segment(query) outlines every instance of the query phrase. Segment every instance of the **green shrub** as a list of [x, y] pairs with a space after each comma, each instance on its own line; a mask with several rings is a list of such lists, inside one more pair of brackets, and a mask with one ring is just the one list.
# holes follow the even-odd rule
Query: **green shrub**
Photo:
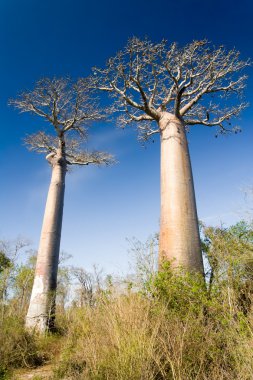
[[39, 366], [48, 361], [51, 360], [59, 349], [59, 337], [51, 335], [45, 336], [40, 336], [33, 332], [26, 331], [24, 327], [24, 320], [23, 316], [14, 315], [14, 309], [11, 314], [9, 309], [0, 325], [0, 379], [7, 379], [12, 371], [17, 368], [30, 368]]

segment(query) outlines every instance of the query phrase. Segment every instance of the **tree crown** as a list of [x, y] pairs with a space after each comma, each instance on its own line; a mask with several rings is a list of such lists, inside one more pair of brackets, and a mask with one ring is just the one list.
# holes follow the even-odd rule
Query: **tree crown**
[[[34, 90], [23, 92], [15, 99], [10, 100], [10, 104], [24, 112], [30, 112], [41, 117], [47, 121], [53, 128], [54, 135], [40, 131], [27, 137], [25, 142], [29, 149], [41, 153], [46, 153], [48, 157], [55, 156], [60, 149], [64, 148], [64, 156], [68, 165], [109, 164], [113, 162], [113, 158], [110, 154], [102, 152], [89, 152], [82, 149], [82, 143], [87, 140], [87, 130], [90, 123], [94, 121], [104, 120], [107, 111], [102, 112], [92, 89], [88, 78], [80, 79], [73, 83], [69, 78], [43, 78], [35, 84]], [[78, 138], [72, 137], [74, 133]]]
[[230, 120], [241, 112], [247, 105], [242, 99], [243, 91], [245, 87], [247, 76], [242, 74], [242, 70], [251, 64], [249, 60], [244, 61], [240, 59], [240, 53], [234, 49], [228, 51], [222, 46], [215, 48], [207, 40], [195, 41], [181, 48], [175, 43], [168, 46], [164, 39], [159, 43], [153, 43], [147, 39], [141, 40], [135, 37], [130, 39], [124, 49], [108, 60], [105, 68], [93, 68], [93, 87], [110, 93], [114, 100], [114, 111], [124, 111], [119, 118], [120, 125], [124, 126], [136, 121], [142, 138], [146, 139], [154, 133], [160, 132], [159, 128], [153, 126], [152, 121], [159, 121], [163, 112], [167, 111], [184, 121], [185, 125], [193, 125], [200, 124], [211, 127], [216, 125], [220, 132], [237, 131], [236, 127], [230, 127]]

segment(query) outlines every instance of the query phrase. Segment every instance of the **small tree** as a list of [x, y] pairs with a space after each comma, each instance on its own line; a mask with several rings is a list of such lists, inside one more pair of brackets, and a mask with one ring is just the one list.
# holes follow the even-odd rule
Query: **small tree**
[[33, 288], [26, 323], [27, 328], [36, 328], [41, 332], [54, 327], [55, 292], [56, 290], [63, 208], [65, 183], [65, 177], [68, 167], [73, 165], [86, 166], [91, 164], [100, 165], [113, 163], [112, 155], [102, 152], [89, 152], [82, 149], [82, 143], [86, 140], [88, 122], [101, 120], [103, 116], [91, 91], [88, 80], [79, 80], [74, 83], [65, 78], [55, 79], [45, 78], [37, 82], [33, 90], [23, 93], [15, 100], [11, 100], [11, 104], [23, 112], [30, 112], [41, 117], [51, 125], [52, 135], [41, 131], [26, 138], [26, 143], [29, 149], [37, 152], [46, 154], [46, 158], [52, 169], [52, 176], [45, 211], [37, 260]]
[[2, 314], [3, 316], [4, 310], [4, 304], [7, 293], [8, 285], [8, 281], [9, 279], [12, 266], [12, 262], [9, 257], [8, 257], [4, 251], [0, 250], [0, 303]]
[[14, 295], [13, 300], [16, 305], [16, 310], [18, 310], [20, 315], [25, 313], [29, 304], [33, 284], [34, 276], [34, 271], [35, 267], [36, 257], [33, 252], [31, 256], [25, 261], [27, 262], [17, 265], [16, 265], [14, 277], [13, 282]]
[[210, 298], [214, 292], [224, 292], [230, 306], [231, 313], [234, 313], [234, 308], [239, 308], [246, 315], [252, 311], [253, 296], [253, 225], [242, 220], [236, 224], [227, 228], [222, 226], [218, 227], [202, 226], [202, 232], [203, 238], [202, 243], [203, 251], [209, 264], [209, 268], [206, 274]]
[[75, 267], [77, 268], [72, 268], [72, 274], [74, 278], [78, 281], [78, 286], [77, 290], [79, 301], [78, 303], [81, 308], [85, 305], [93, 306], [91, 305], [93, 305], [95, 300], [94, 301], [95, 296], [94, 295], [95, 291], [94, 286], [94, 281], [93, 277], [91, 273], [89, 273], [82, 268], [81, 268]]
[[123, 51], [117, 53], [115, 57], [109, 59], [104, 69], [95, 68], [93, 78], [95, 88], [107, 92], [113, 97], [114, 112], [122, 112], [118, 119], [121, 127], [131, 124], [136, 124], [139, 132], [139, 138], [144, 142], [156, 134], [160, 134], [161, 142], [161, 207], [160, 230], [160, 260], [169, 259], [175, 266], [182, 265], [187, 268], [203, 272], [195, 197], [191, 166], [186, 135], [187, 127], [194, 125], [203, 125], [207, 127], [217, 127], [218, 133], [237, 132], [238, 127], [231, 127], [231, 119], [239, 114], [246, 107], [245, 103], [236, 99], [241, 97], [245, 84], [246, 76], [241, 74], [242, 70], [249, 65], [249, 61], [240, 60], [239, 54], [235, 49], [228, 51], [222, 47], [214, 48], [206, 40], [193, 42], [180, 49], [175, 42], [169, 48], [165, 40], [155, 44], [146, 39], [131, 38]]
[[11, 261], [6, 255], [4, 252], [0, 251], [0, 275], [7, 267], [8, 269], [11, 265]]
[[16, 277], [18, 269], [18, 261], [21, 255], [23, 250], [29, 246], [29, 241], [23, 238], [18, 237], [18, 238], [12, 241], [10, 240], [0, 240], [0, 303], [1, 321], [5, 320], [5, 313], [7, 309], [7, 305], [15, 292], [15, 287]]

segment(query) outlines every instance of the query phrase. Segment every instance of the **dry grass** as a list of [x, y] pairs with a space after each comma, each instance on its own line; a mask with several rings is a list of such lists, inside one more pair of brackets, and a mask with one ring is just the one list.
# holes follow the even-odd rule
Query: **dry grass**
[[[8, 368], [34, 367], [49, 361], [54, 361], [54, 379], [83, 380], [227, 380], [235, 379], [242, 380], [252, 380], [253, 362], [252, 311], [246, 316], [236, 309], [236, 302], [231, 303], [234, 294], [226, 292], [226, 286], [211, 299], [199, 281], [190, 276], [160, 275], [153, 282], [149, 293], [137, 292], [129, 290], [124, 294], [120, 294], [111, 288], [97, 299], [95, 306], [73, 307], [67, 310], [58, 321], [63, 332], [63, 337], [49, 336], [42, 338], [25, 332], [21, 319], [7, 315], [0, 331], [0, 355], [2, 374], [0, 378], [8, 379]], [[57, 362], [53, 360], [58, 356]]]
[[[183, 290], [182, 280], [170, 277], [171, 287], [166, 283], [169, 293], [168, 300], [162, 291], [162, 298], [158, 297], [159, 288], [156, 288], [156, 297], [145, 296], [140, 293], [128, 292], [124, 295], [118, 295], [100, 298], [95, 307], [76, 308], [69, 310], [66, 316], [68, 326], [65, 343], [60, 362], [55, 372], [55, 379], [67, 378], [75, 380], [79, 379], [102, 380], [152, 380], [229, 380], [233, 379], [248, 380], [252, 379], [253, 368], [252, 335], [250, 324], [240, 313], [231, 316], [230, 311], [225, 299], [210, 301], [201, 288], [197, 291], [199, 284], [195, 279], [184, 283], [186, 297], [180, 300], [180, 295]], [[196, 298], [196, 302], [192, 302], [193, 294]]]
[[181, 270], [172, 271], [168, 262], [158, 274], [154, 274], [152, 261], [143, 260], [141, 247], [137, 244], [138, 254], [138, 268], [135, 281], [123, 282], [113, 286], [113, 278], [105, 286], [94, 287], [92, 302], [74, 302], [72, 307], [64, 308], [58, 304], [57, 323], [62, 336], [50, 335], [42, 337], [26, 332], [23, 326], [24, 315], [16, 315], [18, 309], [11, 300], [2, 307], [0, 323], [0, 379], [9, 379], [10, 370], [22, 367], [34, 367], [49, 362], [53, 369], [52, 379], [73, 380], [253, 380], [253, 374], [253, 255], [253, 228], [243, 222], [228, 229], [214, 228], [206, 228], [203, 247], [210, 264], [210, 271], [205, 284], [202, 277]]

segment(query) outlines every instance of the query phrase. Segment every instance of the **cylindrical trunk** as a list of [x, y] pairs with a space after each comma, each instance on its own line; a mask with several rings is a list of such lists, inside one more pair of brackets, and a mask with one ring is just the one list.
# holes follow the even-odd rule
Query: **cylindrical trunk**
[[28, 311], [26, 319], [26, 328], [34, 328], [41, 332], [52, 329], [54, 324], [55, 302], [55, 295], [57, 283], [57, 276], [59, 256], [62, 223], [65, 183], [66, 165], [63, 159], [57, 159], [51, 161], [52, 167], [52, 176], [47, 199], [37, 259], [33, 287]]
[[189, 270], [197, 271], [203, 273], [203, 263], [202, 259], [196, 205], [192, 173], [191, 165], [185, 129], [183, 122], [170, 113], [164, 112], [159, 122], [159, 126], [161, 131], [161, 206], [160, 229], [160, 245], [159, 249], [160, 255], [160, 264], [165, 260], [169, 260], [173, 267], [181, 266]]

